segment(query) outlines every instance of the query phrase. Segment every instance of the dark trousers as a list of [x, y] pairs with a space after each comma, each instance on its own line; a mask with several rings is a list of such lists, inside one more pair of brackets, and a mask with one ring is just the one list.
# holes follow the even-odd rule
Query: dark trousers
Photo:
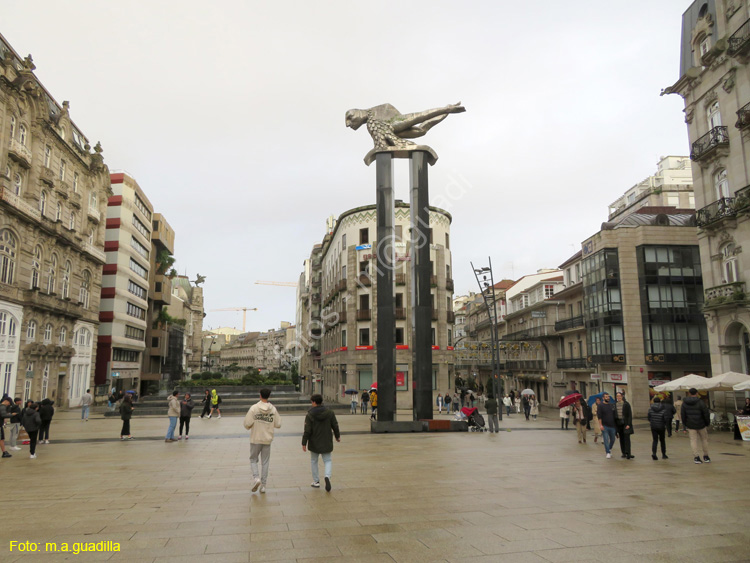
[[130, 434], [130, 419], [126, 419], [128, 420], [123, 420], [123, 422], [121, 432], [121, 436], [129, 436]]
[[362, 402], [361, 405], [361, 414], [366, 414], [367, 412], [367, 402]]
[[630, 439], [631, 435], [624, 430], [624, 425], [619, 425], [618, 430], [621, 452], [625, 456], [631, 456], [631, 441]]
[[657, 443], [660, 442], [662, 455], [666, 455], [665, 434], [665, 428], [657, 429], [651, 428], [652, 438], [652, 455], [656, 455], [657, 449]]
[[207, 401], [204, 405], [200, 416], [202, 417], [209, 414], [211, 410], [211, 406], [209, 401]]
[[186, 437], [189, 433], [190, 419], [192, 418], [189, 416], [180, 416], [179, 419], [179, 435], [182, 436], [183, 432], [183, 426], [184, 424], [185, 432]]
[[524, 412], [525, 418], [528, 422], [529, 418], [530, 412], [530, 407], [524, 407]]
[[34, 455], [36, 449], [37, 441], [39, 430], [32, 431], [27, 431], [29, 438], [30, 455]]
[[51, 420], [42, 420], [41, 425], [39, 432], [39, 439], [40, 441], [49, 439], [49, 429], [51, 424]]
[[673, 423], [672, 419], [670, 419], [667, 424], [666, 427], [667, 436], [671, 437], [672, 435], [672, 423]]

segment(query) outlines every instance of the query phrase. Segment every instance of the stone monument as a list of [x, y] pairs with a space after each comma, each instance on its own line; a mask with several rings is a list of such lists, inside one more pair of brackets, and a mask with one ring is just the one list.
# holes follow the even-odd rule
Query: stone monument
[[412, 375], [414, 383], [414, 421], [433, 419], [432, 386], [432, 362], [430, 278], [431, 274], [430, 255], [429, 198], [427, 164], [434, 165], [438, 157], [432, 147], [416, 144], [408, 139], [421, 137], [450, 114], [464, 112], [465, 108], [459, 103], [444, 107], [402, 115], [392, 104], [384, 104], [368, 109], [353, 109], [346, 112], [346, 126], [356, 130], [365, 123], [375, 145], [364, 158], [366, 164], [376, 163], [377, 259], [377, 343], [378, 422], [394, 422], [396, 413], [395, 362], [395, 329], [393, 279], [395, 237], [395, 208], [392, 158], [408, 158], [410, 162], [410, 199], [412, 309]]

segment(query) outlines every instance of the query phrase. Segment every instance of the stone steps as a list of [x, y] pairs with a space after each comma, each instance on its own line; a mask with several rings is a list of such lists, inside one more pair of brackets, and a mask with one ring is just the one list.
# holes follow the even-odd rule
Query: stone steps
[[[161, 404], [155, 404], [151, 405], [139, 403], [135, 403], [135, 407], [132, 417], [145, 416], [166, 416], [167, 410], [166, 400]], [[271, 401], [280, 413], [289, 413], [293, 412], [302, 414], [307, 412], [312, 407], [309, 401], [281, 404]], [[256, 399], [239, 404], [226, 405], [222, 402], [221, 411], [222, 415], [245, 415], [249, 409], [258, 400]], [[337, 412], [348, 412], [351, 407], [347, 404], [339, 404], [333, 403], [325, 406]], [[93, 411], [104, 415], [106, 417], [119, 417], [119, 411], [112, 412], [106, 407], [98, 407]], [[193, 418], [199, 417], [202, 410], [202, 405], [197, 405], [193, 410]]]

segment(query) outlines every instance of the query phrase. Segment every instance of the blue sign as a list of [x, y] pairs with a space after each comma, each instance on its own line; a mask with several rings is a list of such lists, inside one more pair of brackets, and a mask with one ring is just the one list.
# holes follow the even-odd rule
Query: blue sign
[[372, 248], [371, 244], [366, 244], [362, 245], [356, 246], [356, 250], [361, 250], [370, 249]]
[[120, 373], [118, 372], [113, 372], [111, 375], [111, 377], [120, 377]]

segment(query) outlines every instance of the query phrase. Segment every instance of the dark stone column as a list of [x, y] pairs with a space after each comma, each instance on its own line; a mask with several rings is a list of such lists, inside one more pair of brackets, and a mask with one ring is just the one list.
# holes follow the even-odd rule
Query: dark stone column
[[377, 255], [376, 269], [377, 273], [377, 336], [376, 343], [378, 396], [377, 417], [378, 421], [394, 421], [396, 409], [395, 367], [395, 329], [393, 277], [395, 224], [395, 209], [392, 155], [388, 153], [378, 153], [376, 157], [376, 167]]
[[431, 329], [432, 307], [430, 291], [430, 280], [432, 273], [430, 262], [430, 243], [427, 153], [416, 151], [410, 157], [410, 183], [411, 199], [410, 203], [411, 223], [412, 335], [411, 341], [412, 351], [412, 376], [415, 383], [414, 396], [414, 416], [416, 420], [433, 418], [432, 391], [432, 346]]

